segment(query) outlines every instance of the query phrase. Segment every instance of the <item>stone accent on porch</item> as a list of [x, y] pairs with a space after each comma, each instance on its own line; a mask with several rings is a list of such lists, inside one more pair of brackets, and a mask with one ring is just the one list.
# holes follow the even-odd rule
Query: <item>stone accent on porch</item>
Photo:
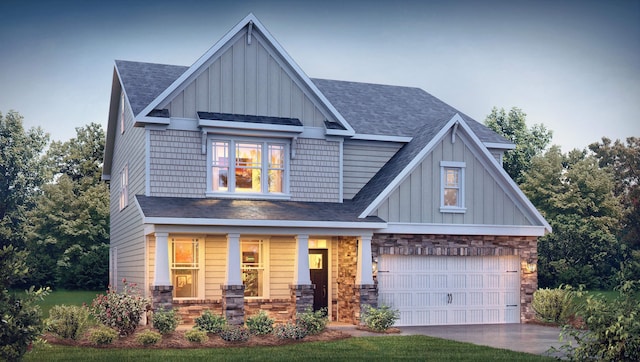
[[228, 322], [228, 324], [235, 325], [240, 325], [244, 323], [244, 285], [221, 285], [222, 293], [222, 311]]
[[172, 292], [174, 287], [170, 285], [162, 286], [164, 285], [155, 285], [150, 287], [151, 294], [152, 298], [152, 304], [151, 308], [154, 310], [163, 309], [167, 310], [172, 309], [173, 305], [173, 296]]
[[290, 285], [291, 297], [291, 303], [293, 304], [294, 308], [292, 315], [293, 318], [295, 318], [295, 313], [301, 313], [305, 312], [305, 310], [313, 308], [314, 298], [314, 293], [315, 285]]
[[365, 306], [367, 305], [376, 309], [378, 305], [378, 292], [376, 284], [362, 284], [354, 287], [355, 298], [358, 304], [358, 307], [354, 319], [359, 323], [357, 324], [363, 325], [362, 317], [364, 312]]
[[338, 273], [337, 277], [338, 295], [337, 294], [338, 306], [337, 321], [355, 324], [357, 323], [355, 316], [358, 305], [354, 289], [356, 277], [357, 257], [357, 241], [355, 237], [349, 238], [344, 237], [338, 239]]

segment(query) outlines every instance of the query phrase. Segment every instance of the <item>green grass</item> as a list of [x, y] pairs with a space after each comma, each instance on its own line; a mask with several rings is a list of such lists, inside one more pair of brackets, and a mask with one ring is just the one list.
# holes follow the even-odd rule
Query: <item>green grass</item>
[[97, 294], [104, 294], [106, 291], [77, 291], [57, 290], [52, 292], [41, 301], [37, 303], [41, 308], [43, 318], [48, 318], [50, 309], [55, 305], [83, 305], [84, 302], [87, 305], [91, 305], [91, 303]]
[[25, 361], [60, 361], [64, 360], [101, 361], [129, 360], [134, 361], [154, 361], [158, 360], [175, 361], [289, 361], [305, 360], [320, 361], [329, 360], [333, 361], [408, 360], [455, 361], [552, 361], [552, 358], [452, 341], [424, 336], [385, 336], [383, 337], [365, 337], [326, 342], [312, 342], [270, 347], [240, 347], [197, 349], [102, 349], [54, 346], [37, 349], [25, 356]]

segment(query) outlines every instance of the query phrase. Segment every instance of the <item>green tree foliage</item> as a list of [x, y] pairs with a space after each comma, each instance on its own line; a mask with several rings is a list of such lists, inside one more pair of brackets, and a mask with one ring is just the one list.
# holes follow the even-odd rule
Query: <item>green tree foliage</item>
[[542, 156], [532, 159], [530, 170], [525, 173], [521, 187], [525, 193], [543, 214], [553, 228], [553, 233], [540, 238], [538, 243], [539, 263], [539, 283], [541, 287], [556, 287], [561, 284], [579, 285], [584, 284], [588, 288], [610, 288], [614, 282], [613, 278], [624, 256], [623, 247], [616, 237], [620, 227], [619, 220], [622, 214], [620, 203], [613, 193], [614, 182], [610, 173], [599, 167], [597, 159], [593, 156], [588, 156], [585, 151], [572, 151], [567, 154], [562, 154], [558, 146], [553, 146]]
[[598, 159], [600, 167], [605, 168], [614, 176], [614, 189], [615, 195], [619, 197], [624, 208], [624, 215], [622, 219], [621, 239], [635, 249], [640, 249], [640, 138], [636, 137], [630, 137], [626, 139], [626, 144], [617, 139], [613, 144], [609, 138], [602, 138], [601, 142], [590, 144], [589, 148], [595, 155]]
[[33, 195], [43, 182], [45, 173], [43, 167], [41, 155], [50, 137], [39, 128], [32, 129], [25, 131], [23, 125], [23, 118], [18, 112], [10, 111], [4, 116], [0, 112], [0, 245], [7, 245], [11, 244], [21, 248], [24, 244], [24, 235], [22, 231], [22, 226], [25, 221], [26, 213], [33, 204]]
[[548, 130], [543, 124], [535, 124], [531, 128], [527, 128], [526, 121], [526, 114], [520, 109], [516, 107], [512, 108], [507, 114], [502, 107], [499, 111], [495, 106], [486, 118], [484, 123], [489, 128], [516, 144], [515, 150], [511, 150], [506, 152], [503, 159], [503, 167], [516, 183], [521, 184], [523, 181], [523, 174], [530, 169], [532, 158], [542, 154], [549, 144], [552, 137], [552, 131]]

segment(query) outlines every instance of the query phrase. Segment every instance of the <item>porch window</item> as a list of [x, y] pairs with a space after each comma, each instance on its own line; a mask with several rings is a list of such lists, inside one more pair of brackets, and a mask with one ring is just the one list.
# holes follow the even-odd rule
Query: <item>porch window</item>
[[250, 139], [226, 140], [212, 139], [209, 147], [210, 161], [210, 196], [222, 196], [233, 193], [235, 198], [240, 194], [245, 194], [249, 197], [257, 195], [267, 195], [271, 197], [287, 197], [288, 187], [288, 144], [269, 141], [258, 141]]
[[266, 295], [265, 281], [264, 277], [265, 273], [265, 259], [264, 244], [263, 240], [241, 240], [241, 255], [242, 281], [245, 288], [244, 293], [245, 297], [265, 297]]
[[198, 287], [199, 283], [200, 265], [200, 250], [199, 239], [195, 238], [191, 239], [187, 238], [172, 238], [171, 255], [171, 265], [172, 281], [174, 289], [174, 298], [194, 298], [198, 297], [199, 288]]
[[121, 172], [120, 173], [120, 183], [121, 183], [119, 203], [119, 209], [121, 210], [128, 206], [128, 165], [125, 165]]
[[464, 176], [465, 162], [458, 162], [440, 161], [441, 171], [441, 204], [440, 211], [443, 212], [462, 213], [466, 211], [464, 203]]

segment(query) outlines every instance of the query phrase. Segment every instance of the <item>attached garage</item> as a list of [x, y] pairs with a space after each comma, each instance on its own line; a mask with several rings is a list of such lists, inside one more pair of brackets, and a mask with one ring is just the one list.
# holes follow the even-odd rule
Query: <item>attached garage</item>
[[429, 325], [484, 324], [520, 323], [520, 260], [518, 256], [434, 256], [412, 255], [391, 255], [385, 254], [378, 257], [378, 272], [379, 304], [388, 305], [400, 311], [400, 318], [396, 326]]

